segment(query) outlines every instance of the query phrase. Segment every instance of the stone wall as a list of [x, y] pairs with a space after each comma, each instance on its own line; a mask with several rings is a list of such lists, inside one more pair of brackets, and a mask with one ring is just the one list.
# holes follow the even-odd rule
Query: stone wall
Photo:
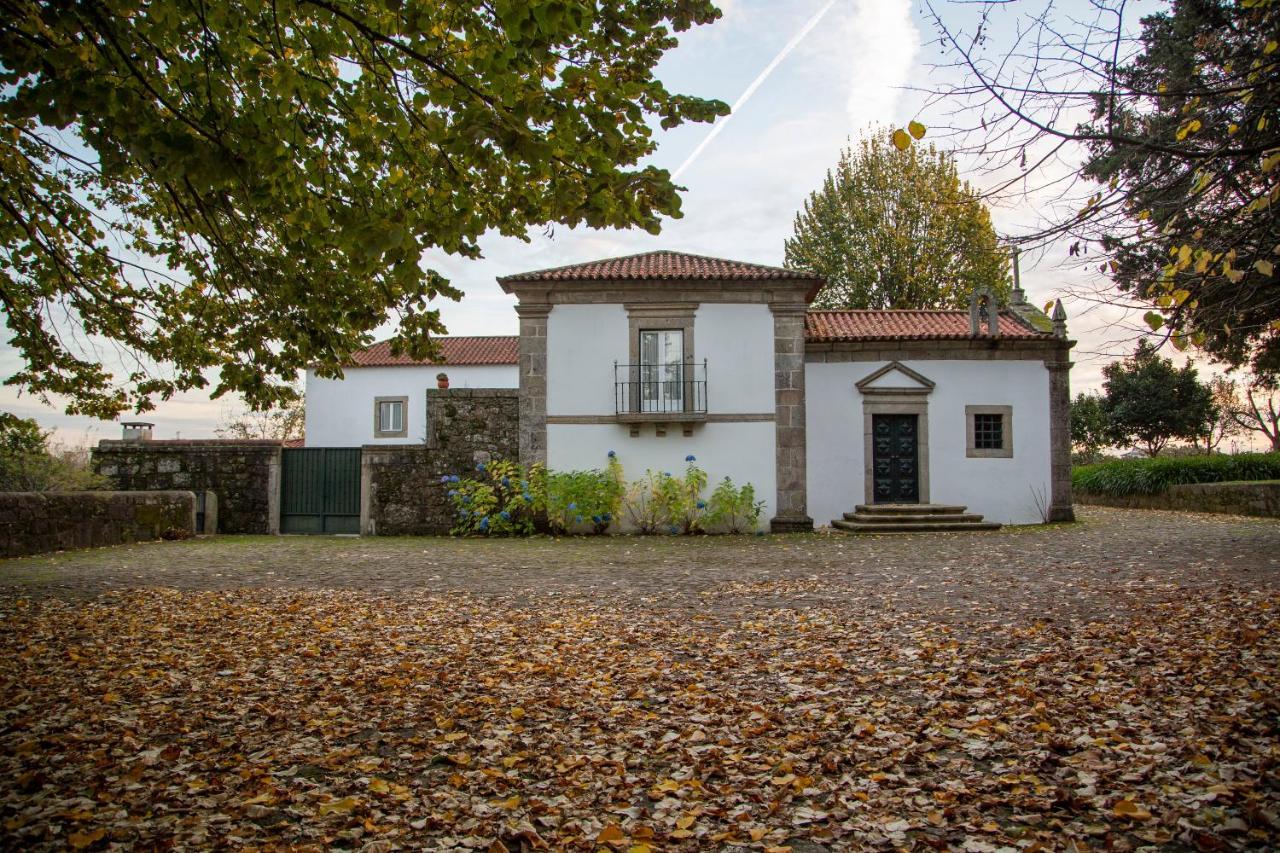
[[78, 548], [101, 547], [162, 538], [185, 538], [193, 534], [195, 522], [195, 495], [188, 491], [132, 491], [128, 492], [0, 492], [0, 556], [15, 557]]
[[279, 532], [279, 478], [282, 442], [274, 440], [198, 440], [134, 441], [102, 440], [92, 454], [94, 470], [110, 480], [116, 488], [125, 491], [176, 489], [214, 492], [217, 499], [217, 533], [262, 534]]
[[1173, 510], [1180, 511], [1230, 514], [1280, 518], [1280, 481], [1258, 481], [1174, 485], [1162, 494], [1118, 497], [1081, 492], [1076, 492], [1075, 499], [1077, 503], [1129, 508]]
[[422, 535], [447, 533], [454, 522], [453, 507], [447, 495], [448, 487], [440, 478], [450, 475], [469, 476], [478, 463], [499, 459], [516, 460], [520, 450], [519, 393], [516, 389], [431, 389], [427, 391], [427, 421], [429, 429], [426, 445], [364, 446], [362, 454], [362, 508], [361, 531], [367, 535]]

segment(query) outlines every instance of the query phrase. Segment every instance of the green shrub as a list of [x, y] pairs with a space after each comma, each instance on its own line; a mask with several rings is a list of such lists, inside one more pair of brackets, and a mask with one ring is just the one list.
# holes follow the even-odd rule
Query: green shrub
[[753, 486], [749, 483], [738, 489], [727, 475], [712, 492], [707, 512], [707, 525], [731, 533], [753, 532], [758, 529], [759, 520], [765, 505], [765, 501], [756, 501]]
[[674, 534], [703, 532], [709, 505], [703, 496], [707, 483], [707, 473], [696, 465], [696, 458], [690, 454], [686, 459], [687, 466], [683, 476], [677, 477], [668, 472], [647, 471], [644, 478], [633, 483], [627, 488], [625, 505], [627, 516], [638, 533], [645, 534], [668, 532]]
[[625, 489], [622, 467], [614, 452], [610, 451], [606, 470], [595, 469], [587, 471], [551, 472], [546, 477], [546, 513], [549, 526], [553, 533], [581, 532], [586, 525], [596, 534], [604, 533], [619, 513]]
[[546, 508], [546, 471], [541, 465], [526, 467], [513, 462], [499, 460], [476, 465], [477, 478], [463, 478], [457, 475], [443, 477], [441, 482], [448, 486], [448, 495], [455, 508], [456, 520], [451, 532], [457, 535], [525, 536], [535, 533], [537, 520]]
[[1247, 454], [1115, 460], [1095, 465], [1073, 468], [1073, 488], [1080, 491], [1116, 497], [1158, 494], [1177, 484], [1280, 479], [1280, 453], [1253, 453]]
[[661, 478], [670, 478], [669, 474], [657, 474], [649, 469], [644, 478], [633, 482], [627, 486], [624, 502], [624, 509], [627, 517], [637, 533], [644, 535], [650, 535], [658, 532], [663, 516], [663, 506], [659, 495], [662, 490], [660, 486]]
[[50, 433], [43, 431], [34, 420], [19, 418], [9, 413], [0, 412], [0, 491], [71, 491], [104, 489], [110, 486], [108, 480], [89, 469], [89, 451], [49, 442]]

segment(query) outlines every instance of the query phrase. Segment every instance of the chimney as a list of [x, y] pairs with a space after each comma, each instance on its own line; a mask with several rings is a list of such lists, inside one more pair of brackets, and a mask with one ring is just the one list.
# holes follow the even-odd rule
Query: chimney
[[152, 440], [152, 430], [155, 424], [147, 422], [122, 422], [123, 431], [122, 440], [130, 442], [144, 442]]

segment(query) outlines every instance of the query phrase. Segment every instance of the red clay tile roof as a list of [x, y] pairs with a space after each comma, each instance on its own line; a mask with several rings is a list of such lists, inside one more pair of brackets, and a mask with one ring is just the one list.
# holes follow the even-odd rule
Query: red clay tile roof
[[659, 250], [639, 254], [514, 274], [498, 278], [501, 283], [547, 281], [697, 280], [787, 280], [822, 281], [821, 277], [815, 273], [665, 250]]
[[[806, 316], [806, 340], [814, 342], [896, 340], [906, 339], [925, 340], [966, 339], [971, 338], [969, 314], [967, 310], [810, 310]], [[1053, 336], [1035, 330], [1008, 311], [999, 313], [998, 328], [1001, 336], [1013, 338], [1047, 338]]]
[[364, 367], [428, 365], [450, 366], [475, 365], [514, 365], [518, 363], [518, 336], [450, 336], [435, 338], [440, 348], [442, 358], [437, 361], [418, 361], [405, 354], [392, 356], [388, 341], [376, 343], [356, 353], [353, 358], [353, 366]]

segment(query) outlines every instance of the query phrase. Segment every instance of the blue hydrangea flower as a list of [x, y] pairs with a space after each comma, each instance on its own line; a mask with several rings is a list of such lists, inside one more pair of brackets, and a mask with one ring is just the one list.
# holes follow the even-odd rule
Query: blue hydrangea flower
[[512, 518], [509, 512], [504, 510], [504, 511], [500, 512], [500, 517], [504, 520], [508, 521]]
[[533, 503], [533, 498], [529, 493], [524, 493], [522, 496], [526, 503]]
[[459, 513], [460, 517], [465, 518], [470, 517], [470, 511], [465, 509], [461, 509]]
[[447, 493], [448, 497], [452, 498], [456, 496], [457, 495], [457, 491], [453, 489], [451, 489], [447, 491]]
[[606, 512], [601, 516], [602, 520], [606, 522], [611, 521], [611, 513]]
[[472, 500], [472, 496], [470, 495], [464, 495], [462, 499], [464, 503], [470, 504]]
[[601, 523], [602, 519], [601, 515], [592, 515], [592, 521], [597, 524]]
[[577, 509], [576, 501], [575, 503], [571, 503], [567, 506], [569, 511], [573, 511]]
[[483, 473], [486, 469], [485, 463], [481, 462], [476, 465], [476, 470]]
[[440, 479], [439, 483], [446, 483], [450, 482], [450, 475], [443, 475]]
[[502, 487], [510, 487], [510, 481], [508, 477], [504, 476], [501, 480]]
[[696, 461], [696, 457], [694, 455], [690, 454], [685, 457], [685, 461], [688, 462], [692, 462]]
[[479, 524], [479, 529], [483, 530], [487, 530], [490, 525], [490, 521], [488, 517], [484, 517], [486, 518], [482, 518]]
[[705, 501], [699, 500], [696, 504], [697, 509], [705, 509], [707, 505]]
[[453, 475], [449, 478], [450, 482], [456, 483], [460, 482], [460, 477], [457, 475]]
[[616, 458], [616, 452], [613, 450], [609, 450], [607, 454], [609, 458]]

